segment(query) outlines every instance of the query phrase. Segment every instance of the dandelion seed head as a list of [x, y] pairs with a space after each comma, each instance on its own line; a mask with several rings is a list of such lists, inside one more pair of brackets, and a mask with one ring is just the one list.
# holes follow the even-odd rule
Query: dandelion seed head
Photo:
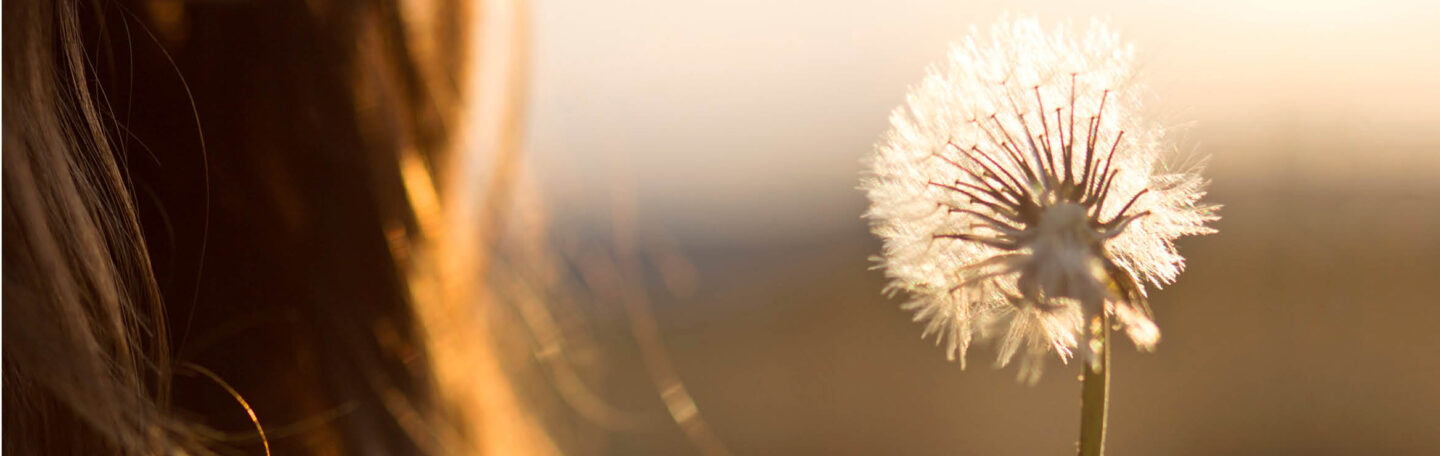
[[1207, 182], [1194, 170], [1169, 170], [1160, 159], [1165, 144], [1163, 128], [1140, 115], [1143, 89], [1132, 77], [1133, 49], [1097, 20], [1080, 34], [1063, 26], [1047, 31], [1034, 19], [1001, 20], [985, 37], [973, 29], [969, 38], [952, 48], [943, 64], [932, 66], [890, 117], [891, 128], [869, 159], [870, 171], [861, 184], [873, 204], [865, 215], [884, 244], [880, 260], [888, 278], [887, 293], [904, 292], [910, 300], [901, 306], [925, 324], [921, 337], [934, 337], [950, 358], [962, 362], [972, 339], [998, 338], [998, 364], [1003, 365], [1022, 354], [1021, 378], [1034, 381], [1046, 354], [1055, 353], [1063, 360], [1097, 351], [1083, 338], [1086, 321], [1107, 312], [1139, 348], [1151, 349], [1160, 335], [1150, 316], [1144, 287], [1172, 284], [1185, 264], [1173, 245], [1177, 237], [1213, 233], [1206, 223], [1217, 219], [1216, 206], [1200, 203]]

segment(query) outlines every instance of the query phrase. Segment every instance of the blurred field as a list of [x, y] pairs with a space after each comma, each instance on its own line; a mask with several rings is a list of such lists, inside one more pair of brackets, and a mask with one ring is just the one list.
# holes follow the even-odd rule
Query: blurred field
[[[1164, 339], [1155, 354], [1141, 354], [1123, 345], [1116, 355], [1110, 452], [1116, 455], [1303, 454], [1440, 455], [1440, 336], [1434, 329], [1440, 318], [1440, 199], [1435, 189], [1269, 188], [1230, 192], [1222, 179], [1215, 184], [1214, 199], [1226, 204], [1220, 234], [1183, 243], [1190, 267], [1177, 284], [1152, 295]], [[679, 372], [716, 431], [740, 454], [954, 454], [999, 455], [1065, 454], [1073, 449], [1078, 399], [1078, 367], [1053, 362], [1040, 384], [1032, 388], [1013, 381], [1014, 369], [994, 370], [988, 346], [972, 352], [968, 370], [949, 363], [897, 306], [879, 295], [883, 277], [864, 260], [879, 247], [858, 220], [844, 235], [768, 244], [695, 246], [690, 252], [703, 278], [696, 298], [662, 303], [657, 313]], [[616, 337], [612, 400], [661, 413], [660, 405], [621, 337]], [[691, 454], [676, 428], [617, 437], [611, 454]]]

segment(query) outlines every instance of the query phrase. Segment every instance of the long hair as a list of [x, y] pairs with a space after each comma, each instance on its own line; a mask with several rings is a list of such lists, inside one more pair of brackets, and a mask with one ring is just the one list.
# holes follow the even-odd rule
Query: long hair
[[[545, 437], [512, 389], [486, 330], [486, 316], [469, 305], [486, 292], [471, 283], [484, 276], [485, 217], [498, 217], [514, 136], [513, 61], [480, 68], [503, 75], [498, 104], [467, 92], [471, 12], [463, 2], [182, 2], [166, 0], [4, 0], [4, 450], [18, 454], [93, 453], [147, 454], [181, 452], [372, 453], [545, 452]], [[467, 114], [495, 126], [481, 133], [488, 164], [459, 153]], [[491, 165], [490, 186], [472, 187], [473, 169]], [[496, 108], [475, 114], [464, 103], [478, 98]]]
[[130, 453], [156, 448], [167, 442], [168, 426], [162, 414], [170, 373], [166, 333], [159, 308], [160, 298], [143, 241], [139, 222], [84, 65], [86, 57], [74, 4], [6, 0], [4, 43], [4, 333], [5, 450], [13, 453], [68, 446], [74, 453], [107, 450]]

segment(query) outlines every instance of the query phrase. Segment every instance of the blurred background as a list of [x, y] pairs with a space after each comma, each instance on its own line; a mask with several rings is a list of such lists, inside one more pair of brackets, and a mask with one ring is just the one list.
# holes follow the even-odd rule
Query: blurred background
[[[1078, 367], [1053, 361], [1038, 386], [1016, 383], [1014, 368], [992, 370], [988, 345], [972, 351], [968, 370], [949, 362], [894, 300], [881, 296], [882, 272], [869, 270], [880, 246], [860, 217], [868, 202], [856, 188], [864, 157], [888, 127], [887, 116], [931, 64], [974, 26], [984, 28], [1005, 13], [1038, 16], [1045, 24], [1101, 17], [1138, 48], [1141, 74], [1156, 97], [1148, 111], [1171, 128], [1175, 159], [1209, 155], [1210, 201], [1224, 205], [1217, 235], [1180, 241], [1189, 266], [1177, 284], [1151, 294], [1163, 338], [1156, 353], [1141, 355], [1122, 342], [1116, 354], [1109, 447], [1113, 455], [1265, 454], [1376, 455], [1440, 454], [1440, 137], [1440, 5], [1421, 1], [1001, 2], [913, 1], [660, 1], [593, 2], [556, 0], [531, 5], [531, 68], [524, 146], [530, 175], [540, 184], [557, 244], [628, 242], [660, 259], [647, 263], [645, 286], [665, 352], [705, 421], [724, 445], [737, 454], [1067, 455], [1075, 447], [1079, 396]], [[612, 407], [648, 416], [667, 416], [634, 337], [618, 309], [599, 308], [590, 336], [603, 362], [602, 396]], [[680, 427], [662, 420], [608, 438], [610, 454], [692, 454], [697, 451]]]

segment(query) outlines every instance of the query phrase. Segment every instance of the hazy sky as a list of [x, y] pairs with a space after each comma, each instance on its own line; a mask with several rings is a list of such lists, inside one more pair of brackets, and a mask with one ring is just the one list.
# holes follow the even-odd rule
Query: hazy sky
[[1282, 171], [1313, 182], [1421, 183], [1440, 174], [1440, 141], [1431, 138], [1440, 126], [1440, 5], [1416, 1], [1300, 1], [1068, 2], [846, 1], [672, 1], [594, 2], [538, 1], [533, 6], [533, 46], [527, 151], [548, 200], [560, 216], [606, 212], [615, 185], [632, 187], [646, 222], [716, 236], [793, 235], [855, 224], [864, 198], [854, 188], [862, 158], [887, 128], [886, 115], [901, 102], [907, 86], [921, 80], [925, 66], [942, 58], [948, 43], [962, 39], [972, 25], [984, 28], [1006, 12], [1037, 16], [1046, 23], [1069, 19], [1081, 26], [1092, 17], [1108, 18], [1112, 27], [1137, 46], [1142, 76], [1155, 94], [1154, 115], [1181, 131], [1179, 150], [1213, 156], [1212, 171], [1240, 183], [1270, 179]]

